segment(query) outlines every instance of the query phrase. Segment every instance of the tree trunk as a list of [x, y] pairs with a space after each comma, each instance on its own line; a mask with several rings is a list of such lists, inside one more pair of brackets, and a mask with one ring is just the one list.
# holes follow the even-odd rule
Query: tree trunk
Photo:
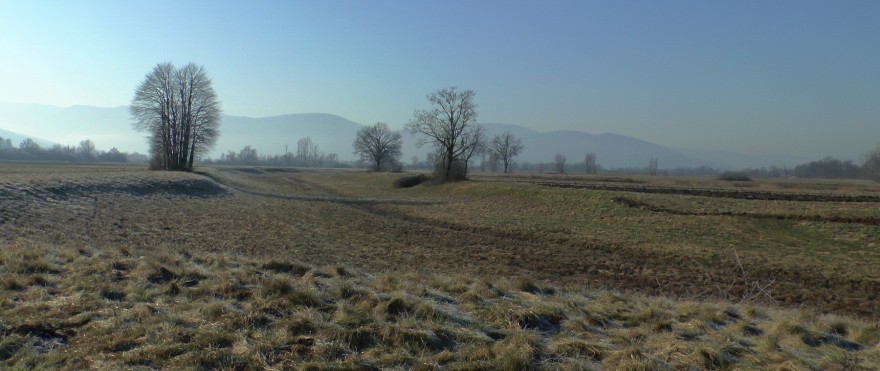
[[446, 165], [445, 163], [446, 168], [444, 176], [444, 180], [448, 181], [452, 180], [451, 176], [453, 164], [452, 165], [453, 159], [453, 147], [449, 146], [448, 145], [446, 152]]

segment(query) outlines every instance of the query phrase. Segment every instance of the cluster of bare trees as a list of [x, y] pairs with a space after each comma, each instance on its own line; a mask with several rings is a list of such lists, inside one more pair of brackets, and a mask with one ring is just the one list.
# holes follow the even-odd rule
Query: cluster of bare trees
[[431, 108], [415, 111], [413, 117], [405, 126], [413, 134], [421, 135], [417, 146], [428, 144], [434, 145], [433, 161], [435, 168], [435, 174], [441, 181], [453, 181], [466, 179], [469, 164], [474, 156], [489, 154], [489, 160], [493, 167], [499, 162], [503, 164], [505, 173], [510, 172], [513, 158], [519, 155], [524, 147], [521, 140], [508, 132], [487, 140], [485, 128], [475, 122], [477, 115], [474, 100], [475, 94], [473, 90], [458, 91], [456, 87], [449, 87], [437, 91], [427, 96]]
[[305, 137], [298, 140], [295, 153], [286, 152], [284, 156], [287, 166], [312, 167], [324, 167], [338, 162], [338, 158], [337, 154], [333, 153], [326, 154], [318, 149], [318, 145], [314, 143], [310, 137]]
[[[473, 156], [485, 152], [489, 149], [485, 137], [485, 129], [475, 122], [477, 115], [473, 99], [476, 94], [471, 90], [458, 91], [455, 87], [449, 87], [426, 96], [432, 108], [415, 111], [412, 119], [404, 127], [413, 134], [421, 135], [416, 146], [431, 144], [435, 148], [430, 160], [434, 165], [436, 174], [441, 181], [452, 181], [464, 179], [468, 171], [468, 165]], [[353, 144], [354, 152], [364, 161], [369, 162], [373, 171], [390, 170], [400, 167], [402, 141], [400, 133], [392, 131], [385, 123], [381, 122], [362, 128], [357, 134]], [[508, 162], [514, 154], [505, 153]], [[417, 158], [413, 160], [414, 165], [419, 163]]]
[[195, 157], [204, 153], [212, 148], [219, 133], [220, 105], [212, 86], [211, 81], [203, 67], [190, 63], [178, 69], [171, 62], [157, 64], [137, 88], [130, 107], [130, 112], [134, 119], [133, 125], [136, 130], [148, 133], [151, 156], [151, 168], [166, 170], [192, 170]]
[[258, 153], [257, 149], [249, 145], [245, 146], [238, 152], [230, 150], [225, 153], [220, 155], [219, 159], [207, 159], [204, 163], [219, 164], [260, 165], [283, 166], [312, 167], [340, 167], [341, 164], [336, 153], [324, 153], [319, 150], [317, 145], [309, 137], [299, 139], [295, 153], [287, 152], [282, 155], [262, 155]]

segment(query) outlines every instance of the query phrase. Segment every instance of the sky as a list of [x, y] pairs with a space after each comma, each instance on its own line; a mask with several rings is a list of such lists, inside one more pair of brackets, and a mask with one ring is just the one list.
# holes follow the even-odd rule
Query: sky
[[757, 1], [564, 1], [470, 0], [418, 1], [338, 0], [316, 1], [0, 1], [0, 101], [64, 106], [79, 105], [109, 107], [128, 105], [136, 87], [157, 63], [168, 61], [181, 65], [192, 62], [206, 67], [226, 114], [255, 117], [312, 112], [334, 113], [364, 125], [380, 121], [401, 129], [416, 109], [427, 108], [426, 94], [450, 86], [475, 90], [479, 121], [515, 124], [542, 131], [568, 130], [629, 135], [670, 147], [730, 150], [753, 154], [785, 154], [820, 158], [827, 155], [854, 159], [880, 144], [880, 1], [821, 1], [799, 0]]

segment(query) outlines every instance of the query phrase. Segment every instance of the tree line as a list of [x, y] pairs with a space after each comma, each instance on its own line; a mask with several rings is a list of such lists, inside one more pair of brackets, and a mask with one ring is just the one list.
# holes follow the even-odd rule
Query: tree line
[[12, 143], [10, 138], [0, 138], [0, 159], [4, 160], [27, 161], [77, 162], [139, 162], [146, 161], [147, 157], [142, 154], [121, 152], [115, 146], [108, 151], [96, 150], [94, 142], [88, 139], [81, 141], [78, 146], [54, 144], [50, 147], [44, 148], [31, 138], [26, 138], [19, 143], [17, 147]]
[[225, 153], [221, 154], [219, 158], [215, 159], [208, 158], [201, 161], [201, 163], [208, 164], [243, 165], [270, 166], [322, 167], [350, 167], [350, 165], [339, 160], [337, 153], [324, 153], [319, 150], [317, 145], [308, 136], [299, 140], [295, 152], [286, 152], [282, 155], [262, 155], [258, 153], [257, 149], [249, 145], [238, 151], [229, 150]]
[[854, 162], [850, 160], [840, 160], [829, 156], [819, 160], [812, 161], [797, 165], [793, 168], [770, 166], [772, 167], [752, 168], [746, 168], [742, 172], [753, 177], [767, 177], [771, 178], [778, 177], [815, 178], [826, 179], [861, 179], [880, 180], [880, 147], [866, 154], [864, 161], [860, 164]]

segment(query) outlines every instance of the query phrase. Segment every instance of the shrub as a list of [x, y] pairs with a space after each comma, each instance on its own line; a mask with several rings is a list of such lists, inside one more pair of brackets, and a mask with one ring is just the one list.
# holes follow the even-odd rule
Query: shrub
[[718, 176], [718, 180], [731, 181], [750, 181], [752, 180], [747, 174], [743, 172], [725, 171]]
[[446, 174], [447, 170], [445, 166], [442, 162], [438, 161], [435, 165], [434, 174], [437, 178], [446, 181], [461, 181], [466, 179], [467, 173], [467, 162], [460, 160], [454, 160], [448, 174]]
[[410, 188], [418, 185], [431, 179], [422, 173], [418, 175], [402, 177], [394, 181], [394, 186], [397, 188]]

